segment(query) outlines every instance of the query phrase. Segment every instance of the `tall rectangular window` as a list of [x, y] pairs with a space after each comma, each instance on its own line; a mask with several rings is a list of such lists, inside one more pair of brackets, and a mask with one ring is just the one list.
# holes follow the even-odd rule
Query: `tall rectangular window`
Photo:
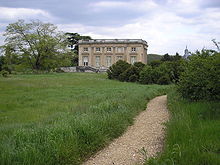
[[84, 52], [88, 52], [88, 47], [84, 47], [83, 51], [84, 49]]
[[133, 64], [136, 62], [136, 56], [131, 56], [130, 59], [130, 63]]
[[100, 56], [96, 56], [96, 67], [100, 67]]
[[107, 56], [106, 59], [106, 63], [107, 67], [110, 67], [111, 65], [111, 56]]
[[88, 60], [89, 62], [88, 56], [83, 56], [83, 61], [82, 59], [83, 65], [84, 66], [88, 66]]

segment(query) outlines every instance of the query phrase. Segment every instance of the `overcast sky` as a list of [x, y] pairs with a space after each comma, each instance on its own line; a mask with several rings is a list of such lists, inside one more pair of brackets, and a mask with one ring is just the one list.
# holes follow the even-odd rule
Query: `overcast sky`
[[93, 38], [102, 39], [108, 38], [129, 39], [143, 39], [147, 41], [149, 45], [149, 53], [153, 53], [166, 54], [164, 53], [174, 54], [178, 52], [182, 55], [187, 44], [189, 50], [193, 52], [198, 49], [207, 48], [215, 49], [215, 47], [211, 40], [215, 39], [220, 42], [220, 0], [0, 0], [0, 45], [4, 44], [2, 35], [7, 25], [16, 21], [19, 19], [29, 20], [38, 19], [42, 21], [52, 23], [58, 26], [59, 30], [67, 32], [76, 32], [85, 35], [89, 35]]

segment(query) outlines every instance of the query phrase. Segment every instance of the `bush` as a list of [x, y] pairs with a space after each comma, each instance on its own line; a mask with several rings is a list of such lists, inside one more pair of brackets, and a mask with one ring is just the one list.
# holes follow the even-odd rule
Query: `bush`
[[198, 52], [192, 56], [191, 56], [190, 60], [186, 66], [186, 70], [182, 73], [180, 77], [180, 81], [178, 84], [178, 90], [183, 97], [192, 100], [219, 100], [220, 98], [220, 85], [219, 87], [220, 81], [220, 53], [215, 52], [208, 50], [204, 50], [200, 52]]
[[154, 60], [156, 61], [152, 61], [150, 64], [150, 66], [152, 66], [154, 68], [160, 66], [163, 62], [159, 60]]
[[[125, 81], [130, 82], [131, 79], [131, 82], [134, 82], [134, 77], [136, 80], [137, 81], [139, 77], [139, 69], [138, 68], [134, 66], [130, 66], [130, 67], [121, 74], [120, 73], [119, 80], [121, 81]], [[129, 77], [133, 76], [132, 77], [132, 78]]]
[[153, 82], [153, 75], [152, 77], [153, 70], [151, 66], [145, 66], [141, 72], [140, 73], [140, 80], [139, 78], [140, 83], [145, 84], [152, 84]]
[[114, 64], [107, 70], [108, 78], [111, 79], [119, 79], [120, 74], [121, 74], [131, 66], [130, 64], [122, 60], [117, 61], [115, 64]]
[[157, 84], [163, 85], [167, 85], [171, 83], [171, 81], [168, 74], [167, 74], [163, 76], [158, 79]]
[[8, 77], [9, 73], [8, 71], [4, 70], [2, 70], [1, 73], [3, 77]]
[[132, 82], [136, 82], [138, 81], [143, 84], [169, 84], [173, 82], [175, 83], [178, 82], [180, 73], [184, 70], [184, 61], [182, 60], [176, 60], [172, 61], [168, 61], [162, 62], [160, 61], [156, 61], [149, 66], [146, 65], [140, 62], [137, 62], [132, 65], [124, 61], [119, 61], [115, 64], [112, 65], [107, 72], [108, 74], [108, 78], [111, 79], [116, 79], [121, 81]]
[[184, 71], [185, 60], [177, 60], [179, 61], [165, 62], [159, 66], [159, 69], [164, 73], [168, 74], [171, 81], [171, 82], [176, 83], [179, 81], [180, 74]]
[[137, 82], [138, 80], [138, 76], [134, 74], [135, 75], [131, 75], [129, 78], [129, 82]]
[[141, 62], [135, 62], [133, 65], [138, 68], [139, 73], [143, 68], [144, 68], [145, 64]]

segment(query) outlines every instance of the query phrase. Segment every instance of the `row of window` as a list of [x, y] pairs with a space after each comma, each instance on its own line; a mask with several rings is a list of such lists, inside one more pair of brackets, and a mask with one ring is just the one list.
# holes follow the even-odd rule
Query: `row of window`
[[[117, 50], [118, 53], [120, 53], [124, 52], [124, 48], [122, 47], [118, 47]], [[131, 50], [131, 52], [136, 52], [137, 48], [136, 47], [132, 47]], [[101, 52], [101, 48], [100, 47], [96, 47], [95, 51], [96, 49], [96, 52]], [[111, 52], [112, 51], [112, 47], [107, 47], [107, 52]], [[84, 47], [84, 52], [88, 52], [88, 47]]]
[[[105, 62], [107, 67], [110, 67], [112, 64], [112, 56], [106, 56], [106, 58]], [[101, 58], [100, 56], [96, 56], [95, 61], [95, 63], [96, 67], [100, 67], [101, 65]], [[88, 59], [89, 61], [88, 56], [83, 56], [83, 60], [82, 61], [84, 66], [88, 66]], [[134, 64], [136, 61], [136, 56], [131, 56], [130, 61], [131, 64]], [[116, 58], [117, 61], [122, 59], [122, 56], [117, 56], [117, 60]]]

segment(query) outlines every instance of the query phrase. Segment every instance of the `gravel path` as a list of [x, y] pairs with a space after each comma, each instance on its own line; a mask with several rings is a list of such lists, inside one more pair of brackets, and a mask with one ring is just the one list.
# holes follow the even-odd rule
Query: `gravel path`
[[167, 109], [167, 97], [165, 94], [164, 96], [160, 96], [153, 99], [149, 102], [147, 106], [147, 110], [140, 113], [135, 119], [134, 125], [130, 126], [126, 132], [120, 137], [116, 139], [108, 146], [99, 152], [88, 160], [82, 165], [130, 165], [143, 164], [145, 158], [148, 157], [155, 156], [157, 152], [162, 151], [164, 136], [164, 130], [165, 126], [162, 124], [169, 119], [169, 115]]

